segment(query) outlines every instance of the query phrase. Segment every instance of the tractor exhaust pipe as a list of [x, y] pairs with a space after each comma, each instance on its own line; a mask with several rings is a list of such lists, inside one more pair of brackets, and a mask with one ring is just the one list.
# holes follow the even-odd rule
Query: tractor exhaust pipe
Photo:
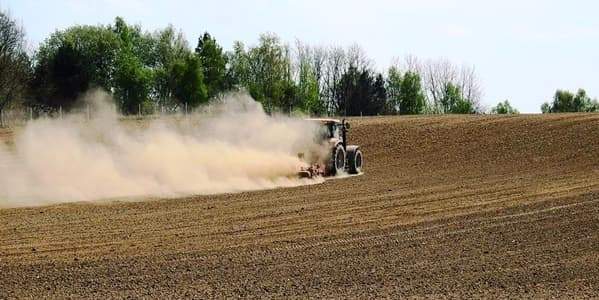
[[347, 120], [345, 119], [343, 119], [342, 122], [342, 133], [343, 147], [346, 152], [347, 150], [347, 131], [349, 128], [349, 123], [345, 121]]

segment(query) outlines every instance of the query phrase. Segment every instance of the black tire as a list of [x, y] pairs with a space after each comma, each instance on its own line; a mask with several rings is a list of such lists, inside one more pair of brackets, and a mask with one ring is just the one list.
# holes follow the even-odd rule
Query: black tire
[[354, 146], [348, 146], [347, 149], [348, 165], [348, 169], [350, 174], [358, 174], [362, 172], [363, 161], [363, 157], [362, 153], [358, 147]]
[[334, 176], [345, 171], [346, 158], [346, 154], [344, 148], [340, 145], [338, 145], [334, 150], [328, 165], [328, 175], [333, 176]]

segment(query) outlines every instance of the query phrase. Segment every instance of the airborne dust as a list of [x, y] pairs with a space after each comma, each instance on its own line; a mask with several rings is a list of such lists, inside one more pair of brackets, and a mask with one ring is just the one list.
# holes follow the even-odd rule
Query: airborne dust
[[0, 207], [32, 206], [66, 202], [105, 199], [131, 199], [147, 197], [179, 197], [189, 195], [235, 192], [319, 183], [323, 179], [299, 179], [295, 175], [304, 162], [298, 158], [298, 152], [313, 153], [327, 151], [313, 139], [319, 127], [304, 120], [282, 116], [268, 116], [261, 105], [246, 94], [238, 93], [226, 96], [200, 113], [187, 116], [172, 116], [154, 120], [134, 121], [122, 121], [114, 110], [110, 96], [103, 91], [93, 91], [82, 99], [93, 108], [90, 121], [86, 115], [68, 115], [61, 119], [40, 119], [30, 122], [15, 134], [14, 146], [6, 147], [0, 143]]

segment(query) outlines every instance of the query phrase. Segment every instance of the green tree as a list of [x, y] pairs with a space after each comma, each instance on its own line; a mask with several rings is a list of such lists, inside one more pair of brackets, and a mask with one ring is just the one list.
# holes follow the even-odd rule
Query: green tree
[[[348, 70], [342, 75], [336, 87], [335, 98], [336, 114], [342, 116], [355, 115], [359, 115], [363, 114], [364, 107], [359, 102], [363, 101], [367, 95], [369, 87], [364, 87], [360, 79], [361, 75], [357, 68], [350, 66]], [[357, 110], [357, 113], [354, 111]]]
[[37, 92], [39, 103], [53, 107], [62, 106], [67, 109], [71, 107], [80, 94], [91, 88], [100, 87], [113, 92], [124, 113], [137, 113], [140, 108], [149, 107], [155, 103], [176, 105], [172, 82], [176, 81], [172, 73], [176, 62], [185, 61], [191, 52], [185, 39], [170, 26], [152, 34], [142, 31], [141, 27], [128, 25], [122, 18], [117, 17], [111, 26], [74, 26], [62, 31], [57, 31], [43, 43], [36, 55], [36, 61], [34, 86]]
[[131, 53], [124, 52], [119, 55], [117, 62], [117, 69], [115, 73], [114, 80], [115, 86], [114, 90], [120, 105], [122, 112], [126, 114], [142, 113], [145, 107], [149, 105], [149, 93], [151, 86], [152, 78], [151, 71], [143, 66], [139, 58]]
[[599, 111], [599, 106], [596, 100], [591, 100], [584, 89], [579, 89], [576, 94], [574, 94], [566, 90], [557, 90], [555, 94], [551, 103], [546, 102], [540, 107], [543, 113], [575, 112], [590, 112]]
[[399, 99], [398, 97], [399, 107], [399, 114], [418, 114], [422, 113], [425, 107], [425, 98], [423, 89], [422, 89], [420, 76], [416, 73], [408, 71], [404, 75], [401, 81]]
[[[6, 13], [0, 11], [0, 114], [6, 108], [22, 98], [27, 90], [27, 86], [31, 76], [30, 61], [25, 48], [25, 35], [23, 29], [19, 27]], [[4, 125], [0, 123], [0, 126]]]
[[186, 40], [181, 32], [177, 32], [171, 25], [167, 27], [157, 31], [153, 34], [152, 38], [154, 42], [152, 52], [155, 59], [153, 66], [153, 77], [154, 81], [151, 94], [153, 94], [157, 103], [164, 106], [170, 106], [175, 107], [180, 104], [174, 98], [174, 83], [175, 79], [172, 71], [175, 63], [185, 60], [191, 53]]
[[211, 98], [225, 90], [226, 80], [225, 82], [227, 60], [220, 45], [216, 41], [209, 33], [205, 32], [202, 37], [199, 38], [197, 47], [196, 47], [195, 52], [198, 57], [202, 67], [204, 80], [208, 93], [208, 97]]
[[547, 102], [546, 102], [541, 105], [541, 109], [542, 113], [551, 113], [551, 107], [549, 103]]
[[208, 92], [203, 80], [203, 72], [199, 58], [194, 55], [190, 55], [183, 59], [177, 61], [173, 66], [171, 71], [173, 75], [171, 83], [171, 88], [173, 91], [173, 95], [178, 104], [184, 107], [193, 108], [207, 101], [208, 99]]
[[448, 83], [441, 96], [440, 102], [445, 113], [460, 114], [471, 114], [475, 113], [475, 109], [473, 103], [463, 98], [461, 93], [460, 88], [451, 83]]
[[228, 64], [226, 71], [225, 78], [225, 85], [230, 88], [237, 88], [246, 87], [250, 81], [249, 76], [249, 58], [243, 43], [239, 41], [235, 41], [233, 45], [233, 50], [225, 53]]
[[140, 26], [128, 26], [122, 18], [116, 17], [115, 24], [112, 29], [119, 39], [119, 49], [115, 66], [116, 68], [113, 80], [113, 89], [118, 100], [123, 113], [130, 114], [144, 112], [146, 107], [151, 103], [149, 96], [153, 80], [153, 76], [152, 69], [148, 66], [154, 63], [151, 53], [153, 45], [152, 39], [147, 35], [142, 34]]
[[287, 49], [276, 35], [272, 34], [264, 34], [260, 36], [258, 45], [249, 49], [247, 53], [245, 76], [240, 83], [247, 88], [252, 96], [257, 100], [262, 102], [267, 112], [271, 112], [276, 109], [281, 109], [288, 111], [292, 108], [293, 100], [289, 98], [293, 91], [290, 73], [290, 62]]
[[375, 77], [372, 87], [372, 91], [371, 93], [372, 97], [370, 101], [367, 105], [367, 110], [366, 108], [367, 113], [373, 115], [384, 114], [388, 114], [389, 112], [387, 100], [387, 93], [385, 85], [385, 80], [382, 74], [378, 73]]
[[387, 94], [386, 95], [385, 81], [380, 73], [374, 78], [368, 69], [359, 70], [355, 66], [350, 66], [347, 71], [342, 76], [336, 88], [336, 99], [337, 114], [345, 116], [374, 115], [385, 113]]
[[[132, 54], [139, 60], [141, 64], [147, 67], [152, 67], [156, 66], [158, 57], [156, 54], [156, 47], [157, 41], [151, 34], [142, 31], [142, 28], [138, 25], [128, 25], [122, 17], [116, 17], [113, 25], [109, 27], [118, 37], [120, 41], [120, 51], [126, 51]], [[170, 25], [168, 28], [172, 30]]]
[[311, 65], [307, 63], [301, 63], [300, 65], [299, 76], [297, 86], [297, 91], [298, 103], [301, 109], [311, 115], [323, 115], [325, 108], [320, 98], [319, 86], [317, 77]]
[[496, 106], [492, 108], [491, 113], [494, 114], [519, 114], [518, 110], [512, 107], [508, 100], [506, 100], [502, 102], [499, 102]]
[[280, 82], [281, 86], [277, 87], [276, 90], [282, 94], [277, 95], [275, 99], [279, 99], [275, 103], [277, 109], [282, 112], [286, 113], [290, 113], [297, 107], [301, 107], [302, 103], [298, 101], [298, 91], [297, 87], [293, 81], [289, 77], [283, 81]]
[[80, 94], [91, 88], [100, 87], [110, 91], [113, 86], [112, 81], [120, 45], [119, 38], [114, 32], [103, 26], [74, 26], [62, 31], [55, 32], [41, 45], [36, 55], [36, 64], [33, 85], [37, 95], [37, 102], [43, 105], [54, 107], [62, 106], [66, 109], [71, 107]]
[[400, 109], [401, 86], [402, 82], [402, 75], [399, 69], [395, 66], [391, 66], [388, 71], [387, 80], [387, 86], [386, 86], [388, 97], [389, 106], [392, 113], [398, 113]]
[[299, 90], [291, 78], [291, 65], [288, 48], [282, 44], [278, 36], [271, 34], [264, 34], [260, 36], [258, 45], [251, 47], [246, 50], [244, 44], [240, 42], [235, 42], [232, 51], [226, 54], [229, 67], [226, 72], [225, 77], [226, 86], [240, 88], [247, 90], [253, 98], [262, 103], [265, 109], [268, 113], [278, 110], [289, 112], [297, 105], [302, 105], [297, 102]]

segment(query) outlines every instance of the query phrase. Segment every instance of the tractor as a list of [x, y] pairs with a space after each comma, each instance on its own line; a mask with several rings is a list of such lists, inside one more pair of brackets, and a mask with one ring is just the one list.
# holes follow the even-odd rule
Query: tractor
[[[341, 121], [336, 119], [307, 119], [307, 121], [319, 123], [319, 130], [317, 135], [318, 143], [323, 144], [329, 149], [326, 157], [322, 158], [310, 163], [308, 167], [305, 167], [300, 170], [298, 175], [303, 178], [312, 178], [317, 176], [328, 177], [346, 173], [353, 174], [359, 174], [362, 172], [363, 158], [360, 148], [356, 145], [348, 145], [348, 132], [350, 128], [350, 124], [345, 119]], [[300, 154], [300, 158], [304, 155]]]

